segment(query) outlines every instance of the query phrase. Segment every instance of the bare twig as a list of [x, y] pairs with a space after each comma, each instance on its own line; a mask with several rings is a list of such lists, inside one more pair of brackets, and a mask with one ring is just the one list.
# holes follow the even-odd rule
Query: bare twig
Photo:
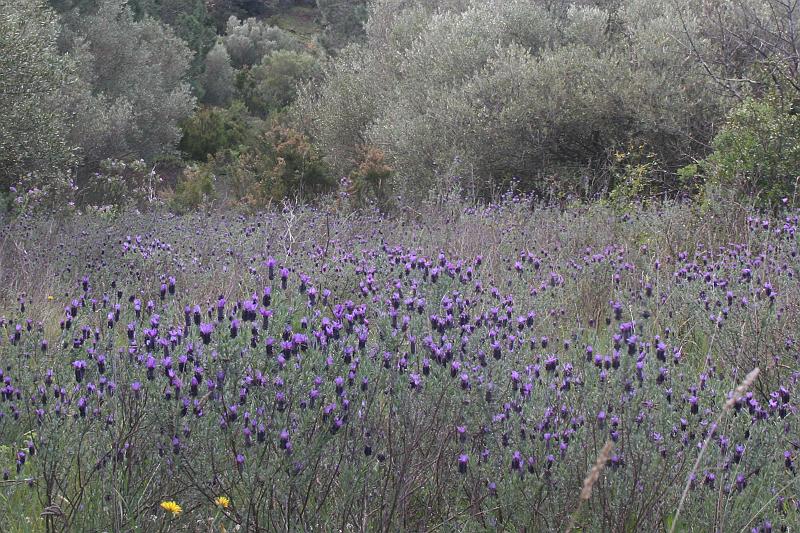
[[740, 400], [755, 381], [761, 371], [757, 367], [746, 376], [744, 380], [733, 392], [731, 396], [724, 405], [722, 410], [714, 423], [710, 426], [708, 434], [704, 441], [700, 452], [690, 472], [670, 528], [669, 533], [674, 533], [677, 522], [689, 490], [692, 480], [707, 449], [708, 445], [724, 415]]
[[593, 487], [597, 482], [610, 456], [611, 451], [613, 447], [613, 441], [607, 440], [597, 457], [595, 463], [584, 480], [577, 508], [573, 513], [568, 526], [565, 531], [569, 532], [573, 530], [579, 513], [585, 501], [588, 501], [591, 497]]

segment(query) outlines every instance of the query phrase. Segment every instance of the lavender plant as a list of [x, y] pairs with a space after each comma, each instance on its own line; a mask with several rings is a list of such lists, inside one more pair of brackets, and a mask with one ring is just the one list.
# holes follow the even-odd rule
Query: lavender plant
[[[682, 205], [651, 207], [623, 215], [597, 207], [530, 211], [525, 199], [512, 197], [492, 206], [432, 211], [421, 220], [391, 219], [370, 213], [331, 218], [311, 208], [251, 215], [122, 215], [113, 221], [85, 214], [55, 230], [44, 221], [23, 219], [1, 230], [0, 375], [0, 509], [10, 530], [312, 530], [465, 530], [502, 529], [559, 530], [569, 524], [583, 530], [767, 530], [798, 527], [798, 358], [797, 211], [776, 217], [732, 208], [711, 218]], [[761, 371], [746, 390], [734, 390], [756, 366]]]

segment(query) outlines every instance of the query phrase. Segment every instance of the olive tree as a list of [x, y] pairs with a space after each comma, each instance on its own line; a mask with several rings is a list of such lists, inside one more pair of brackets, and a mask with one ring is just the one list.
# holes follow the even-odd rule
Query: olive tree
[[383, 0], [372, 3], [364, 44], [350, 45], [325, 71], [324, 82], [303, 88], [294, 112], [297, 120], [306, 126], [335, 170], [344, 175], [356, 168], [367, 146], [379, 148], [394, 171], [397, 190], [413, 194], [427, 191], [439, 176], [459, 174], [476, 194], [487, 195], [513, 181], [527, 190], [545, 191], [557, 175], [563, 180], [589, 173], [599, 177], [600, 188], [614, 185], [606, 178], [612, 152], [633, 143], [653, 146], [667, 165], [680, 166], [711, 136], [707, 125], [721, 116], [718, 99], [700, 65], [689, 58], [680, 37], [684, 24], [669, 1], [654, 4], [638, 0], [575, 3], [519, 0], [495, 1], [444, 0], [423, 2]]
[[302, 50], [302, 46], [293, 35], [281, 29], [254, 18], [240, 20], [231, 15], [227, 23], [223, 42], [235, 68], [249, 67], [258, 63], [265, 56], [274, 51], [281, 50]]
[[37, 0], [0, 0], [0, 110], [0, 192], [5, 193], [23, 174], [38, 173], [51, 177], [62, 173], [71, 160], [71, 149], [66, 137], [68, 116], [53, 103], [61, 90], [75, 81], [74, 69], [70, 59], [58, 54], [57, 43], [59, 28], [56, 14]]
[[68, 137], [83, 149], [84, 160], [91, 165], [107, 158], [150, 160], [162, 154], [173, 152], [181, 136], [179, 122], [191, 114], [195, 102], [186, 79], [192, 55], [186, 44], [168, 27], [149, 16], [137, 21], [123, 0], [105, 0], [94, 14], [69, 17], [67, 27], [62, 38], [62, 46], [78, 63], [81, 82], [65, 94], [64, 102], [67, 109], [75, 118]]
[[230, 102], [235, 92], [235, 72], [231, 64], [230, 57], [224, 45], [218, 42], [209, 52], [205, 59], [205, 66], [201, 81], [204, 92], [203, 99], [208, 104], [219, 106], [225, 106]]

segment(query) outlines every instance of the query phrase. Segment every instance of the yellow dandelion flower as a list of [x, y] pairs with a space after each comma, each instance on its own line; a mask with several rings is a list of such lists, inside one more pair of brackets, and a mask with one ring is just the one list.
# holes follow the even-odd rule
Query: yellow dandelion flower
[[220, 496], [214, 499], [214, 501], [216, 505], [223, 508], [223, 509], [227, 509], [230, 505], [230, 500], [228, 497], [224, 496]]
[[48, 301], [53, 301], [55, 299], [54, 296], [50, 295], [48, 295], [47, 298]]
[[160, 504], [161, 508], [168, 512], [172, 513], [173, 516], [178, 516], [182, 511], [182, 507], [174, 501], [165, 501]]

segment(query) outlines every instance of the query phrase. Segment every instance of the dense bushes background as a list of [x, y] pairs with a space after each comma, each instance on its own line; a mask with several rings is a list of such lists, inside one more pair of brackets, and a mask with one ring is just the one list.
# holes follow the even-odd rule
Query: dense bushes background
[[[302, 176], [272, 182], [275, 190], [227, 195], [227, 176], [280, 148], [264, 144], [265, 133], [278, 126], [301, 134], [326, 166], [324, 182], [358, 184], [357, 204], [376, 202], [383, 209], [414, 204], [434, 191], [455, 187], [471, 199], [490, 199], [512, 190], [560, 201], [568, 197], [605, 198], [616, 204], [687, 195], [713, 196], [708, 188], [775, 205], [794, 196], [798, 171], [796, 153], [798, 89], [795, 28], [798, 10], [785, 0], [726, 0], [718, 3], [631, 0], [562, 2], [528, 1], [375, 0], [250, 2], [231, 0], [209, 6], [194, 0], [56, 0], [3, 2], [3, 108], [4, 155], [0, 170], [3, 192], [18, 209], [42, 205], [47, 195], [60, 207], [115, 204], [118, 200], [77, 192], [105, 179], [103, 160], [143, 161], [157, 173], [155, 202], [169, 201], [183, 180], [192, 178], [176, 157], [203, 166], [229, 203], [311, 198]], [[383, 169], [380, 179], [363, 179], [366, 161]], [[331, 187], [313, 187], [314, 194]]]

